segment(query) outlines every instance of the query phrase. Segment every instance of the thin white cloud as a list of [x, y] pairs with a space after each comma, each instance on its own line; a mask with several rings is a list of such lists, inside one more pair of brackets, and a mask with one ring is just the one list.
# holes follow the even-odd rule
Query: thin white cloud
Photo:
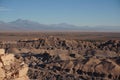
[[4, 7], [0, 6], [0, 11], [11, 11], [11, 9]]

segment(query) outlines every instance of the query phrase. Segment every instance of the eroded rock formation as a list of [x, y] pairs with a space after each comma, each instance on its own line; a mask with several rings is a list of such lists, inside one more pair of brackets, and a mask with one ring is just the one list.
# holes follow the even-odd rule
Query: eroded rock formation
[[28, 75], [27, 77], [28, 66], [25, 64], [23, 64], [25, 63], [19, 60], [14, 57], [14, 54], [5, 54], [5, 50], [4, 49], [0, 49], [0, 80], [29, 80]]
[[[81, 80], [79, 79], [86, 80], [120, 80], [120, 41], [118, 40], [99, 41], [95, 41], [75, 40], [71, 40], [53, 37], [48, 37], [46, 38], [40, 38], [25, 40], [20, 40], [13, 43], [2, 43], [1, 41], [0, 46], [1, 48], [5, 48], [7, 53], [8, 52], [15, 53], [15, 56], [18, 61], [20, 60], [25, 62], [25, 63], [29, 65], [28, 75], [30, 79], [45, 80]], [[22, 71], [28, 71], [26, 69]], [[24, 76], [27, 73], [25, 72]]]

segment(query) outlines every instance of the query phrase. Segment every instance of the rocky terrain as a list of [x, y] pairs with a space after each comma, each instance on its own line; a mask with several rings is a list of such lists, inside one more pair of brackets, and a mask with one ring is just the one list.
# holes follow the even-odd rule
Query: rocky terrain
[[15, 54], [5, 54], [5, 50], [4, 49], [0, 49], [0, 80], [29, 80], [28, 75], [27, 77], [28, 66], [21, 60], [15, 58], [14, 55]]
[[23, 39], [14, 41], [10, 41], [4, 42], [6, 41], [1, 41], [0, 46], [0, 48], [4, 48], [6, 53], [14, 53], [16, 59], [23, 61], [30, 66], [27, 74], [28, 75], [30, 79], [45, 80], [120, 80], [120, 40], [105, 40], [101, 41], [95, 40], [87, 40], [71, 39], [61, 38], [52, 36], [48, 36], [48, 37], [39, 38], [29, 39]]

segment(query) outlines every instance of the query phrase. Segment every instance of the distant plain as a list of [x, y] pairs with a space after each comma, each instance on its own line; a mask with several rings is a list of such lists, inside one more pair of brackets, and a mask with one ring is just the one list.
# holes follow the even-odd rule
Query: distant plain
[[44, 31], [46, 32], [42, 31], [40, 32], [0, 32], [0, 41], [14, 41], [24, 39], [22, 40], [26, 39], [41, 38], [45, 37], [52, 36], [60, 38], [70, 39], [83, 40], [120, 40], [120, 32], [79, 32], [75, 31], [77, 32], [73, 31], [69, 32], [70, 31], [57, 31], [59, 32], [55, 31], [57, 32], [49, 31]]

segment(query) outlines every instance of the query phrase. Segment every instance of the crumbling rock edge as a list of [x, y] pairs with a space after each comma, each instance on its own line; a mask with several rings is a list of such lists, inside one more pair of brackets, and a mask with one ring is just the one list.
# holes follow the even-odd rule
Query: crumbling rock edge
[[14, 54], [5, 54], [5, 50], [4, 49], [0, 49], [0, 80], [29, 80], [28, 75], [27, 77], [28, 66], [23, 62], [19, 60], [14, 57]]

